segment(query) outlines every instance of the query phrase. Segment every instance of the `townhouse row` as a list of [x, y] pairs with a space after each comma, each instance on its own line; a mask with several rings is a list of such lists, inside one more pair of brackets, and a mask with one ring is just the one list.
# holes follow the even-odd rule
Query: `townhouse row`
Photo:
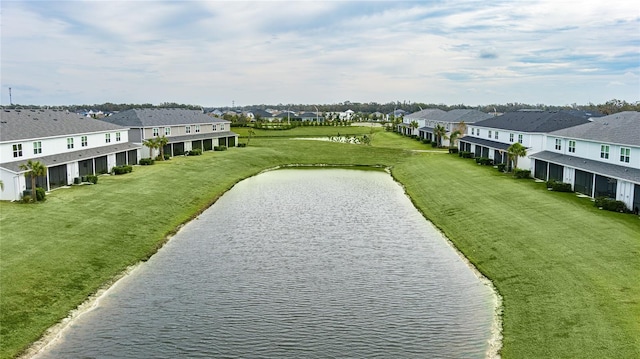
[[230, 130], [231, 122], [205, 115], [202, 111], [181, 109], [132, 109], [99, 119], [89, 118], [63, 110], [23, 109], [21, 110], [0, 110], [0, 179], [4, 187], [0, 192], [0, 200], [20, 200], [24, 190], [31, 190], [31, 181], [25, 177], [25, 170], [19, 168], [29, 160], [38, 161], [47, 166], [47, 175], [36, 178], [36, 185], [48, 191], [74, 183], [75, 178], [94, 174], [109, 173], [114, 166], [138, 164], [139, 159], [150, 157], [150, 149], [142, 145], [145, 140], [164, 135], [168, 140], [163, 151], [171, 156], [181, 155], [193, 149], [210, 150], [221, 145], [232, 147], [236, 146], [238, 136]]

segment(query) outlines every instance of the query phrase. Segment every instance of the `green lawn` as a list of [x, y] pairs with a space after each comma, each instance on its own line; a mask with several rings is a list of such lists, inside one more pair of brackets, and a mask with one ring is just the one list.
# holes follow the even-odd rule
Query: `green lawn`
[[[101, 176], [97, 185], [56, 190], [48, 195], [46, 202], [34, 205], [0, 202], [0, 358], [12, 358], [85, 299], [127, 267], [153, 254], [175, 228], [188, 220], [240, 180], [271, 167], [287, 164], [381, 165], [392, 167], [392, 175], [403, 184], [415, 203], [497, 287], [504, 300], [504, 344], [502, 353], [504, 358], [558, 358], [562, 357], [625, 358], [640, 357], [640, 221], [639, 217], [596, 210], [588, 199], [578, 198], [574, 195], [548, 192], [542, 185], [530, 180], [518, 180], [447, 153], [426, 153], [407, 150], [432, 148], [393, 133], [376, 132], [372, 146], [264, 137], [253, 138], [249, 147], [209, 153], [194, 157], [179, 157], [151, 166], [136, 166], [133, 173], [121, 176]], [[306, 135], [317, 136], [312, 127]], [[294, 138], [305, 134], [289, 132]]]

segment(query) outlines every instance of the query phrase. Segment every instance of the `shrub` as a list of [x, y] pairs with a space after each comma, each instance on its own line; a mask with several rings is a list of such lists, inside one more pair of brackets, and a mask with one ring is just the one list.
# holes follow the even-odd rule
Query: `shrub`
[[531, 176], [531, 172], [530, 170], [516, 169], [518, 168], [514, 169], [514, 177], [520, 179], [526, 178], [530, 178]]
[[477, 163], [481, 165], [487, 165], [492, 166], [493, 164], [493, 160], [489, 158], [485, 157], [479, 157], [475, 159], [476, 163]]
[[140, 165], [153, 165], [155, 161], [153, 159], [149, 158], [141, 158], [139, 162]]
[[193, 149], [191, 150], [186, 152], [186, 155], [189, 156], [195, 156], [202, 155], [202, 150], [200, 149]]
[[238, 142], [237, 147], [246, 147], [247, 145], [247, 143], [239, 143]]
[[43, 189], [45, 188], [37, 187], [36, 190], [36, 197], [37, 201], [45, 201], [46, 199], [46, 191]]
[[28, 192], [26, 191], [25, 191], [22, 196], [21, 201], [24, 203], [28, 203], [32, 202], [32, 197], [29, 195], [24, 193]]
[[226, 151], [227, 149], [227, 147], [223, 145], [219, 146], [214, 146], [214, 151]]
[[431, 140], [427, 139], [423, 139], [421, 140], [423, 144], [430, 144], [431, 142]]
[[458, 153], [460, 157], [465, 158], [472, 158], [473, 156], [474, 155], [470, 152], [466, 151], [462, 151]]
[[629, 212], [624, 202], [604, 197], [596, 197], [595, 200], [595, 206], [602, 209], [611, 211], [620, 212]]
[[97, 184], [98, 180], [98, 176], [96, 175], [87, 175], [87, 182], [89, 182], [93, 184]]
[[[551, 188], [553, 191], [562, 192], [573, 192], [572, 188], [570, 183], [566, 183], [554, 181], [548, 181], [547, 184], [547, 188]], [[550, 183], [551, 187], [549, 187], [549, 182], [552, 182]]]
[[457, 148], [449, 148], [448, 151], [449, 154], [455, 154], [459, 153], [459, 149]]
[[504, 172], [506, 168], [506, 164], [502, 163], [498, 164], [497, 163], [497, 167], [498, 171], [503, 172]]
[[74, 181], [74, 185], [79, 185], [81, 182], [81, 178], [79, 177], [75, 177], [73, 183]]
[[434, 141], [432, 143], [431, 141], [431, 145], [433, 148], [437, 147], [437, 143], [438, 142]]
[[133, 169], [132, 166], [127, 165], [123, 165], [121, 166], [114, 166], [112, 169], [112, 173], [115, 175], [119, 175], [128, 173], [132, 172]]

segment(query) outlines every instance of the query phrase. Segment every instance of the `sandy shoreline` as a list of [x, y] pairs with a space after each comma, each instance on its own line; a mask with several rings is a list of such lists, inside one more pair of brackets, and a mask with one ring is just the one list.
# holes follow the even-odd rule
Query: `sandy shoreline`
[[[121, 280], [135, 272], [135, 270], [145, 263], [145, 261], [141, 261], [136, 264], [127, 268], [103, 286], [75, 309], [70, 312], [68, 316], [58, 323], [47, 329], [41, 338], [29, 346], [17, 359], [37, 359], [40, 354], [47, 350], [48, 347], [54, 344], [63, 337], [65, 332], [80, 316], [93, 310], [99, 305], [100, 300], [121, 282]], [[488, 346], [485, 358], [490, 359], [500, 359], [500, 351], [502, 347], [502, 315], [503, 309], [502, 298], [491, 281], [482, 274], [458, 249], [445, 235], [441, 230], [432, 223], [426, 216], [425, 218], [472, 271], [481, 282], [490, 288], [493, 295], [494, 308], [494, 312], [491, 330], [491, 336], [488, 342]], [[182, 228], [186, 223], [179, 226], [172, 234], [167, 237], [158, 251], [164, 247]], [[257, 174], [281, 168], [296, 167], [295, 165], [271, 168], [260, 172]], [[391, 176], [397, 184], [404, 188], [402, 184], [396, 180]], [[384, 170], [391, 175], [389, 167]], [[195, 215], [192, 220], [198, 217]], [[405, 195], [409, 197], [405, 190]]]

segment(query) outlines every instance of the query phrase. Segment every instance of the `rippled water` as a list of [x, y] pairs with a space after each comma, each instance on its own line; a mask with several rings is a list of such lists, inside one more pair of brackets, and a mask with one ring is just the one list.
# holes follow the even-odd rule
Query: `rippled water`
[[77, 318], [60, 339], [37, 357], [44, 358], [265, 358], [483, 358], [488, 348], [493, 312], [493, 298], [490, 289], [481, 282], [433, 227], [421, 216], [391, 177], [383, 172], [324, 169], [320, 170], [281, 170], [264, 173], [239, 183], [213, 206], [184, 228], [150, 260], [109, 290], [95, 309]]

